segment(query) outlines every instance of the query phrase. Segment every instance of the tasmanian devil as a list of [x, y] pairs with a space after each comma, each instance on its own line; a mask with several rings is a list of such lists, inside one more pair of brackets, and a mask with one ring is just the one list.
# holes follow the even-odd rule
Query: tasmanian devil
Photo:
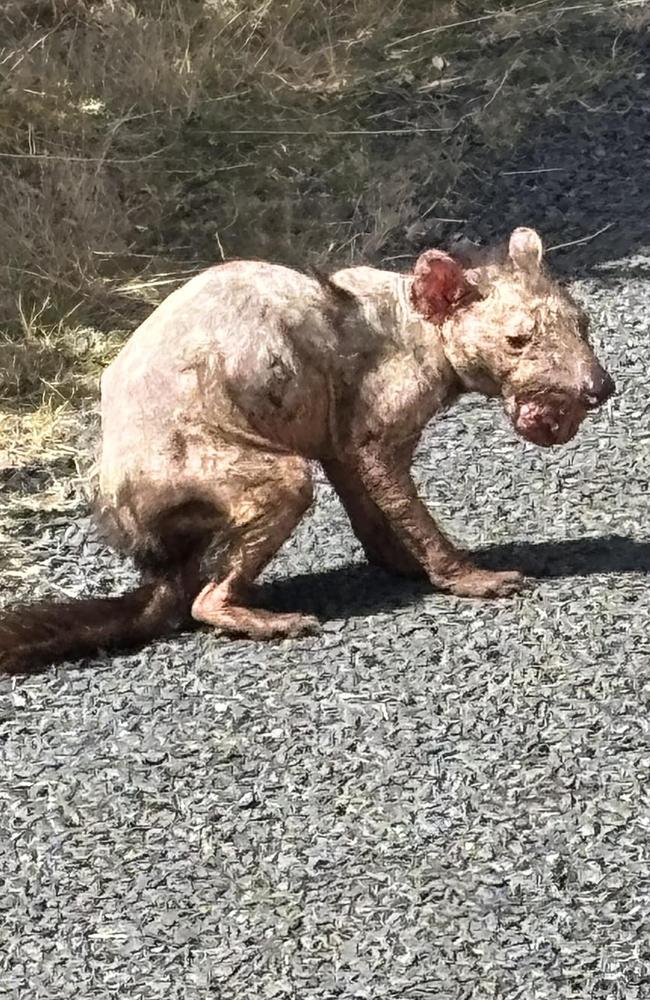
[[318, 627], [315, 619], [299, 614], [281, 614], [255, 607], [247, 597], [251, 584], [294, 529], [312, 502], [311, 461], [319, 461], [340, 499], [370, 562], [401, 574], [424, 574], [435, 588], [457, 595], [486, 598], [510, 595], [522, 585], [521, 573], [482, 570], [444, 537], [419, 497], [410, 475], [411, 458], [423, 428], [434, 415], [468, 391], [500, 398], [516, 430], [527, 440], [546, 447], [570, 441], [586, 414], [611, 397], [615, 386], [588, 345], [586, 313], [543, 268], [541, 238], [531, 229], [517, 228], [503, 248], [477, 260], [432, 249], [421, 254], [412, 273], [400, 274], [362, 266], [339, 271], [328, 278], [257, 261], [235, 261], [208, 269], [171, 294], [135, 332], [102, 377], [102, 437], [98, 510], [115, 546], [133, 557], [142, 574], [142, 586], [125, 596], [29, 606], [8, 612], [0, 622], [0, 666], [9, 672], [27, 671], [64, 657], [143, 642], [194, 621], [209, 624], [223, 632], [258, 639], [305, 634]]

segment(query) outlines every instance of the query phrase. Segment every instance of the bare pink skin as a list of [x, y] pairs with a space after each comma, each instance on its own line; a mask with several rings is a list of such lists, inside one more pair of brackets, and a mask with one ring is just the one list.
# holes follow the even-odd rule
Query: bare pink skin
[[[298, 615], [277, 615], [250, 606], [249, 586], [297, 525], [313, 499], [310, 461], [320, 462], [338, 494], [369, 559], [397, 573], [424, 575], [439, 589], [461, 596], [493, 597], [511, 594], [523, 585], [519, 572], [490, 572], [480, 569], [440, 531], [417, 493], [410, 472], [411, 458], [424, 425], [466, 391], [500, 398], [518, 434], [544, 447], [570, 441], [588, 412], [610, 397], [614, 385], [595, 357], [586, 338], [587, 319], [579, 307], [542, 269], [542, 244], [534, 230], [517, 229], [505, 250], [477, 261], [430, 250], [421, 255], [412, 274], [402, 275], [367, 267], [350, 268], [321, 281], [280, 266], [245, 261], [214, 267], [171, 295], [135, 333], [102, 380], [103, 435], [100, 500], [122, 543], [144, 565], [182, 564], [192, 616], [223, 631], [258, 638], [301, 634], [316, 627], [315, 621]], [[219, 554], [205, 559], [217, 541]]]

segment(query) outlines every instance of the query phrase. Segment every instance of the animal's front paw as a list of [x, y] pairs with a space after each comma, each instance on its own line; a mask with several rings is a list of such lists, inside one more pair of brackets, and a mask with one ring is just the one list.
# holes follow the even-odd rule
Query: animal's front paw
[[466, 569], [444, 585], [444, 589], [457, 596], [480, 598], [508, 597], [520, 592], [525, 585], [525, 577], [518, 571], [508, 571], [496, 572], [471, 568]]

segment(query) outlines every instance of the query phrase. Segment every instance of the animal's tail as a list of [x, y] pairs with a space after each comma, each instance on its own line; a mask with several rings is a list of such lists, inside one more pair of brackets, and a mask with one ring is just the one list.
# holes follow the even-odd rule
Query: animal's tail
[[0, 673], [33, 673], [57, 661], [91, 654], [103, 649], [129, 648], [176, 631], [189, 617], [189, 601], [181, 580], [165, 578], [145, 584], [124, 596], [88, 598], [61, 603], [44, 602], [13, 609], [0, 616]]

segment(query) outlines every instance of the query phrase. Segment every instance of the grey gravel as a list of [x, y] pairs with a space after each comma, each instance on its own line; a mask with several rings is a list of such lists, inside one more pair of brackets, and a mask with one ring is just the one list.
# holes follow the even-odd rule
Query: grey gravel
[[[0, 846], [5, 889], [0, 898], [0, 996], [22, 998], [223, 998], [506, 1000], [644, 1000], [650, 996], [649, 745], [650, 677], [648, 651], [650, 543], [647, 538], [650, 444], [647, 393], [650, 252], [639, 237], [627, 255], [592, 261], [576, 286], [595, 318], [595, 343], [619, 384], [619, 397], [563, 449], [546, 453], [515, 439], [497, 406], [469, 399], [425, 435], [416, 469], [422, 492], [452, 535], [478, 550], [486, 565], [523, 565], [533, 578], [529, 591], [512, 601], [481, 603], [445, 597], [368, 569], [332, 492], [321, 482], [317, 507], [265, 576], [268, 604], [316, 611], [325, 622], [321, 637], [269, 645], [232, 641], [201, 632], [159, 642], [136, 654], [62, 666], [38, 678], [0, 682]], [[13, 539], [32, 568], [19, 594], [109, 592], [133, 582], [132, 571], [96, 542], [79, 499], [80, 521], [66, 508], [14, 519]], [[29, 491], [29, 474], [4, 483], [19, 498]]]

